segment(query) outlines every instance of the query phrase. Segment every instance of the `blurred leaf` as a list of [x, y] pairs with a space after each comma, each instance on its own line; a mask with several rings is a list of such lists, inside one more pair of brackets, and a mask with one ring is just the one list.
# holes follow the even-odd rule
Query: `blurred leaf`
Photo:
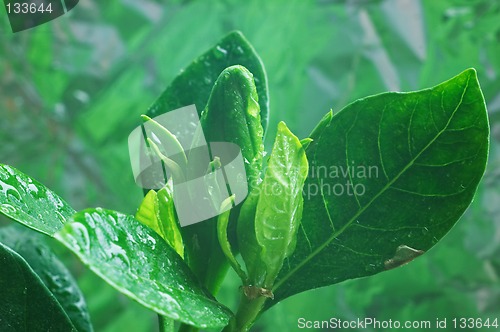
[[51, 236], [60, 229], [65, 222], [75, 211], [57, 195], [40, 183], [12, 167], [0, 164], [0, 213], [26, 226], [45, 234]]
[[132, 217], [115, 212], [99, 209], [89, 209], [76, 213], [68, 223], [55, 236], [81, 259], [94, 272], [119, 291], [160, 314], [182, 322], [202, 328], [219, 328], [227, 325], [232, 312], [204, 293], [187, 266], [179, 255], [157, 234], [137, 221]]
[[[485, 169], [488, 147], [489, 128], [484, 101], [474, 69], [470, 69], [433, 88], [410, 93], [387, 93], [359, 100], [351, 104], [332, 118], [330, 123], [309, 147], [308, 154], [312, 170], [305, 186], [305, 199], [302, 223], [303, 232], [299, 232], [297, 249], [275, 283], [275, 296], [279, 300], [305, 290], [336, 283], [349, 279], [372, 275], [407, 262], [429, 249], [448, 232], [469, 205]], [[345, 174], [334, 174], [332, 167], [341, 167]]]
[[1, 243], [0, 244], [0, 265], [2, 268], [0, 274], [0, 297], [1, 301], [0, 310], [0, 330], [6, 331], [77, 331], [59, 303], [52, 293], [47, 288], [42, 281], [23, 258], [13, 250]]
[[18, 224], [11, 227], [0, 228], [0, 242], [12, 249], [22, 256], [56, 299], [70, 319], [75, 328], [81, 332], [93, 331], [85, 300], [76, 282], [68, 270], [54, 254], [44, 241], [44, 237], [26, 229], [17, 228]]

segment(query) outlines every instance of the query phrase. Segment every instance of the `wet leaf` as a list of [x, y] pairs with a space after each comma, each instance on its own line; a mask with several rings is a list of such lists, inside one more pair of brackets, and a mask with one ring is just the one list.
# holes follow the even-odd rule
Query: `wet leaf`
[[[417, 253], [428, 250], [446, 234], [469, 206], [485, 168], [488, 153], [489, 131], [486, 109], [475, 71], [470, 69], [433, 88], [409, 93], [386, 93], [358, 100], [337, 113], [326, 126], [316, 132], [307, 150], [311, 171], [304, 187], [304, 209], [302, 223], [303, 230], [299, 231], [297, 249], [278, 277], [274, 290], [277, 301], [305, 290], [337, 283], [349, 279], [372, 275], [386, 270], [386, 263], [398, 257], [397, 248], [409, 247]], [[398, 260], [402, 263], [407, 259]]]
[[[259, 251], [257, 256], [250, 250], [242, 249], [242, 254], [248, 270], [251, 285], [266, 289], [270, 289], [283, 265], [284, 260], [292, 254], [295, 248], [296, 238], [302, 215], [303, 200], [302, 190], [308, 171], [308, 164], [304, 150], [298, 138], [291, 133], [284, 123], [280, 122], [278, 126], [278, 131], [262, 184], [259, 188], [260, 192], [256, 208], [254, 226], [252, 232], [255, 236]], [[255, 246], [255, 241], [249, 242], [240, 242], [242, 246]], [[238, 236], [246, 237], [250, 235], [238, 233]], [[242, 226], [240, 230], [247, 231]], [[250, 257], [245, 254], [251, 252]]]
[[[50, 248], [45, 242], [45, 237], [29, 230], [19, 225], [11, 225], [13, 226], [0, 228], [0, 242], [17, 252], [29, 265], [62, 307], [76, 329], [81, 332], [93, 331], [86, 303], [82, 293], [73, 277], [65, 266], [55, 255]], [[16, 280], [14, 276], [7, 276]]]
[[75, 211], [57, 195], [43, 185], [16, 169], [10, 166], [0, 164], [0, 213], [22, 224], [40, 232], [51, 236], [62, 227], [65, 222]]
[[244, 283], [247, 278], [246, 274], [241, 267], [239, 263], [236, 259], [233, 253], [227, 234], [227, 229], [231, 210], [226, 210], [228, 206], [234, 204], [234, 194], [226, 199], [223, 203], [221, 207], [221, 211], [225, 211], [218, 216], [217, 223], [217, 233], [220, 246], [224, 254], [228, 260], [230, 265], [242, 280]]
[[230, 33], [221, 40], [213, 47], [196, 59], [177, 76], [156, 102], [152, 105], [148, 111], [149, 117], [154, 117], [184, 106], [195, 104], [199, 114], [205, 108], [213, 86], [218, 77], [225, 68], [235, 65], [240, 65], [246, 67], [253, 75], [257, 89], [258, 101], [260, 107], [262, 127], [266, 130], [269, 117], [269, 102], [267, 77], [265, 71], [264, 66], [254, 49], [240, 32], [235, 31]]
[[219, 76], [211, 92], [207, 106], [202, 114], [201, 121], [206, 140], [210, 142], [230, 142], [238, 145], [245, 161], [245, 168], [250, 190], [259, 182], [264, 148], [263, 139], [263, 131], [256, 87], [252, 73], [246, 68], [242, 66], [233, 66], [225, 69]]
[[204, 292], [181, 257], [156, 233], [140, 223], [132, 217], [115, 212], [99, 209], [89, 209], [76, 213], [68, 223], [55, 236], [72, 251], [93, 271], [116, 289], [145, 306], [164, 316], [202, 328], [220, 328], [227, 324], [231, 315], [230, 311]]
[[[243, 66], [233, 66], [223, 70], [213, 87], [207, 106], [202, 114], [201, 121], [206, 140], [210, 142], [227, 142], [237, 144], [241, 151], [245, 164], [246, 177], [249, 193], [260, 181], [263, 152], [263, 134], [256, 87], [254, 81], [255, 77]], [[207, 280], [207, 288], [216, 291], [218, 283], [225, 273], [224, 270], [227, 265], [224, 253], [220, 249], [217, 232], [216, 218], [187, 227], [183, 228], [184, 236], [189, 259], [189, 265], [201, 279]], [[231, 210], [230, 218], [227, 225], [228, 241], [232, 242], [234, 238], [236, 220], [239, 213], [240, 205]], [[236, 253], [237, 248], [234, 244], [233, 249]]]
[[57, 300], [34, 271], [22, 257], [10, 248], [0, 242], [0, 266], [2, 267], [0, 271], [0, 298], [2, 302], [0, 306], [0, 331], [77, 331]]
[[135, 216], [138, 221], [151, 228], [157, 233], [182, 257], [184, 257], [184, 246], [180, 230], [180, 228], [175, 211], [172, 193], [173, 193], [171, 180], [169, 181], [165, 187], [158, 191], [158, 193], [153, 190], [148, 192], [140, 206]]

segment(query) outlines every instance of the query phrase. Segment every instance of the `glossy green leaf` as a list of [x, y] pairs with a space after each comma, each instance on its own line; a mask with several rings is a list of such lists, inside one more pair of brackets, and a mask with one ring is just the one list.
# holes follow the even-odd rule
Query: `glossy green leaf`
[[221, 207], [222, 213], [218, 216], [217, 225], [217, 231], [219, 243], [224, 254], [232, 267], [241, 279], [245, 282], [247, 278], [246, 273], [242, 269], [239, 263], [236, 259], [232, 251], [231, 245], [228, 239], [227, 233], [227, 229], [229, 220], [229, 216], [231, 211], [229, 208], [227, 211], [227, 207], [234, 204], [234, 194], [226, 199], [223, 203]]
[[317, 132], [307, 151], [311, 166], [309, 176], [304, 187], [304, 212], [296, 250], [278, 277], [274, 290], [276, 301], [305, 290], [332, 284], [348, 279], [372, 275], [405, 263], [428, 250], [446, 234], [469, 206], [485, 168], [488, 153], [489, 129], [485, 104], [474, 69], [470, 69], [433, 88], [409, 93], [386, 93], [359, 100], [349, 105], [333, 117], [330, 123]]
[[115, 288], [145, 306], [164, 316], [202, 328], [213, 328], [226, 326], [231, 315], [230, 311], [204, 292], [181, 257], [156, 233], [143, 225], [132, 217], [115, 212], [99, 209], [89, 209], [76, 213], [68, 223], [55, 236], [72, 251], [97, 274]]
[[237, 144], [240, 148], [245, 162], [245, 168], [249, 185], [249, 192], [259, 181], [264, 147], [263, 142], [263, 128], [261, 124], [261, 118], [257, 91], [252, 73], [242, 66], [232, 66], [224, 70], [217, 79], [211, 93], [207, 106], [202, 114], [201, 122], [207, 142], [229, 142]]
[[[302, 190], [308, 171], [308, 163], [305, 152], [298, 138], [291, 133], [284, 123], [280, 122], [278, 126], [278, 131], [262, 184], [260, 188], [260, 193], [256, 209], [254, 230], [257, 242], [260, 247], [259, 258], [257, 262], [244, 257], [250, 276], [255, 280], [250, 280], [252, 285], [271, 290], [275, 279], [282, 267], [284, 260], [292, 254], [295, 248], [297, 233], [302, 215], [303, 201]], [[253, 271], [260, 262], [264, 265], [265, 275], [257, 275]]]
[[[50, 248], [45, 242], [45, 237], [19, 225], [11, 225], [13, 226], [0, 228], [0, 242], [12, 249], [26, 261], [43, 283], [56, 299], [70, 319], [75, 328], [80, 332], [93, 331], [86, 303], [82, 293], [73, 277], [65, 266], [55, 255]], [[5, 274], [3, 277], [16, 279], [13, 275]], [[2, 268], [1, 273], [7, 273]]]
[[0, 213], [22, 224], [40, 232], [51, 236], [62, 227], [65, 222], [75, 211], [56, 194], [37, 181], [16, 169], [10, 166], [0, 164]]
[[172, 194], [173, 193], [171, 181], [169, 181], [165, 187], [158, 191], [158, 193], [153, 190], [148, 192], [140, 206], [135, 216], [136, 219], [145, 225], [151, 228], [157, 233], [182, 257], [184, 256], [184, 247], [179, 225], [175, 210]]
[[[260, 116], [257, 92], [253, 75], [243, 66], [233, 66], [225, 69], [219, 76], [212, 90], [207, 106], [203, 112], [200, 120], [202, 125], [205, 137], [208, 142], [228, 142], [236, 144], [240, 147], [244, 160], [249, 192], [260, 182], [260, 174], [262, 166], [263, 144], [263, 130]], [[215, 291], [227, 265], [226, 258], [219, 245], [216, 218], [183, 228], [190, 266], [200, 278], [207, 281], [206, 287]], [[232, 209], [228, 225], [228, 238], [230, 242], [234, 238], [236, 220], [238, 216], [240, 206]]]
[[265, 130], [267, 126], [269, 115], [269, 101], [267, 77], [265, 71], [264, 66], [254, 49], [240, 32], [236, 31], [230, 33], [217, 43], [217, 44], [195, 60], [177, 76], [156, 102], [152, 105], [148, 111], [149, 117], [154, 117], [184, 106], [195, 104], [199, 114], [205, 108], [213, 86], [218, 77], [225, 68], [235, 65], [241, 65], [245, 67], [253, 74], [258, 95], [258, 101], [260, 108], [262, 125]]
[[22, 257], [4, 244], [0, 243], [0, 298], [2, 302], [0, 306], [0, 331], [77, 331], [69, 318], [55, 297], [47, 288], [39, 277]]

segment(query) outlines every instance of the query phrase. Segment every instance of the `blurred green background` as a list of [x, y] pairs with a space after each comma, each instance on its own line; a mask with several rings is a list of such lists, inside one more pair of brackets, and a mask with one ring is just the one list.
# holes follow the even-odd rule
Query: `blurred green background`
[[[139, 122], [139, 118], [181, 69], [230, 30], [241, 30], [260, 54], [268, 72], [271, 104], [271, 120], [266, 142], [269, 149], [278, 121], [283, 120], [300, 138], [305, 137], [329, 109], [336, 111], [358, 98], [390, 90], [407, 91], [433, 86], [470, 67], [476, 67], [488, 107], [491, 124], [491, 148], [488, 168], [475, 200], [460, 222], [434, 249], [407, 266], [374, 276], [300, 294], [286, 300], [266, 312], [255, 326], [254, 331], [295, 331], [300, 317], [311, 320], [370, 318], [401, 320], [432, 320], [448, 317], [500, 318], [500, 131], [500, 2], [493, 0], [430, 1], [404, 0], [379, 1], [289, 0], [236, 1], [84, 0], [69, 14], [37, 28], [12, 35], [3, 5], [0, 12], [0, 162], [12, 165], [42, 182], [61, 195], [76, 209], [97, 205], [133, 214], [143, 194], [133, 181], [126, 146], [128, 134]], [[156, 331], [156, 316], [114, 290], [82, 266], [72, 255], [55, 246], [74, 273], [86, 297], [96, 331]], [[218, 298], [231, 306], [236, 302], [235, 290], [239, 285], [233, 274]]]

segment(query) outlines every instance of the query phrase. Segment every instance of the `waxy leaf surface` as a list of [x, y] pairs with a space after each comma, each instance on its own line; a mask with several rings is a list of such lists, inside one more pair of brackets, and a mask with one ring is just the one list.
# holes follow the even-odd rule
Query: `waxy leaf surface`
[[230, 311], [204, 292], [181, 257], [155, 232], [143, 225], [132, 217], [112, 211], [100, 209], [88, 209], [75, 214], [72, 218], [55, 237], [63, 243], [97, 274], [118, 290], [145, 306], [164, 316], [202, 328], [220, 328], [227, 324], [231, 315]]
[[310, 171], [304, 187], [304, 212], [296, 250], [279, 275], [274, 287], [275, 301], [306, 290], [340, 282], [344, 280], [372, 275], [408, 262], [432, 247], [448, 232], [464, 212], [471, 202], [486, 165], [489, 141], [489, 129], [486, 108], [475, 70], [470, 69], [433, 88], [409, 93], [386, 93], [358, 100], [334, 115], [328, 125], [320, 125], [307, 149]]
[[25, 174], [10, 166], [0, 164], [0, 213], [22, 224], [40, 232], [51, 236], [62, 227], [65, 222], [75, 211], [56, 194], [37, 181], [31, 178]]
[[[64, 265], [55, 255], [50, 248], [45, 242], [45, 237], [19, 225], [15, 224], [8, 227], [0, 228], [0, 242], [7, 246], [21, 256], [26, 261], [43, 283], [56, 299], [77, 330], [81, 332], [89, 332], [93, 330], [84, 297], [76, 282], [68, 270]], [[15, 281], [14, 275], [10, 275], [8, 271], [0, 268], [0, 278], [11, 278]], [[21, 297], [15, 297], [6, 301], [17, 301], [17, 305], [24, 305], [25, 298]], [[45, 294], [47, 291], [40, 286], [37, 290]], [[12, 310], [6, 315], [20, 315]], [[23, 320], [18, 323], [27, 324], [31, 323]], [[33, 305], [28, 298], [27, 306]], [[25, 315], [24, 319], [29, 319]], [[6, 305], [4, 301], [2, 305]]]
[[0, 279], [0, 298], [2, 302], [0, 306], [0, 331], [77, 331], [69, 318], [57, 300], [34, 271], [22, 257], [10, 248], [0, 242], [0, 264], [1, 268]]
[[258, 101], [260, 108], [262, 125], [265, 131], [267, 126], [269, 115], [269, 101], [267, 77], [265, 71], [264, 66], [254, 49], [240, 32], [236, 31], [230, 33], [221, 40], [213, 47], [196, 59], [176, 77], [159, 98], [148, 110], [148, 116], [154, 117], [176, 109], [182, 107], [195, 104], [199, 114], [205, 108], [213, 86], [218, 77], [225, 68], [235, 65], [241, 65], [245, 67], [252, 73], [257, 87]]
[[[305, 152], [298, 138], [291, 133], [284, 123], [280, 121], [276, 138], [260, 190], [260, 194], [256, 208], [254, 229], [257, 242], [260, 247], [259, 259], [265, 267], [265, 275], [263, 280], [250, 280], [260, 287], [271, 288], [276, 277], [283, 265], [284, 259], [290, 256], [295, 249], [297, 233], [302, 215], [303, 202], [302, 191], [304, 183], [308, 173], [308, 164]], [[250, 268], [256, 263], [246, 259], [245, 261], [249, 270], [249, 275], [255, 275]]]

